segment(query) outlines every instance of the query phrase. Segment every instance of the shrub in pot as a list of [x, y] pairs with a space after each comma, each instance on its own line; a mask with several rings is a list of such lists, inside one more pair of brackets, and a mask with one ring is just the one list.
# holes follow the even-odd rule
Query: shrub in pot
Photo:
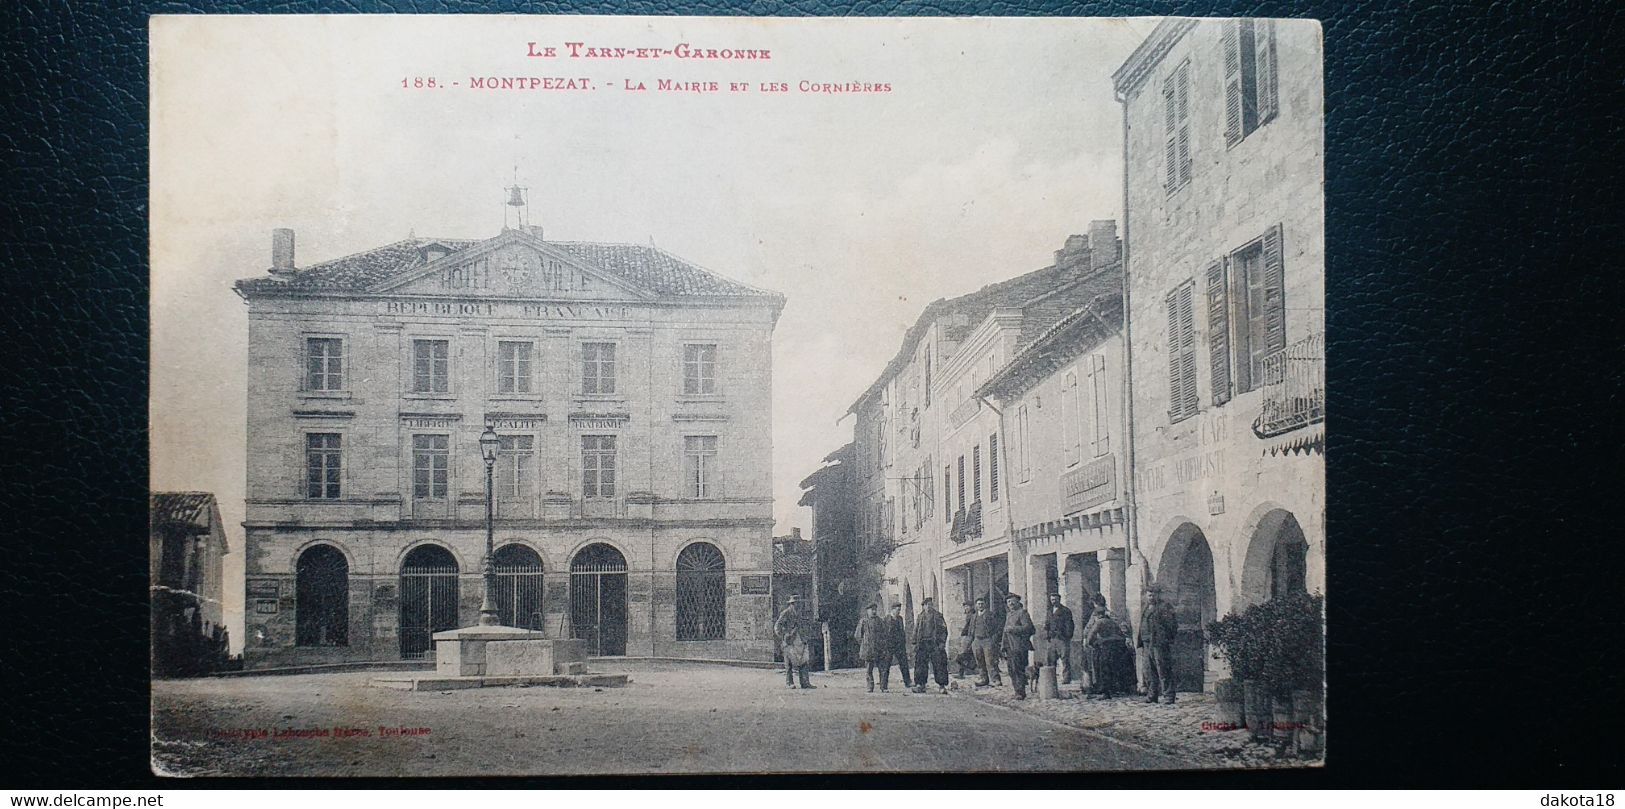
[[1294, 691], [1309, 691], [1317, 706], [1323, 681], [1324, 596], [1290, 592], [1226, 617], [1208, 625], [1208, 637], [1229, 663], [1234, 676], [1243, 682], [1246, 721], [1255, 738], [1269, 737], [1277, 723], [1288, 730], [1297, 722], [1292, 700]]

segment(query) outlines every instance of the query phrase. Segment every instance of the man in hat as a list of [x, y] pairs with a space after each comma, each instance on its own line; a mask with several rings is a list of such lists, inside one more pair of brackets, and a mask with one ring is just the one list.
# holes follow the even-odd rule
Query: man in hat
[[1173, 671], [1173, 646], [1177, 629], [1177, 618], [1173, 607], [1163, 596], [1163, 587], [1153, 584], [1147, 588], [1149, 601], [1142, 615], [1138, 641], [1139, 646], [1146, 649], [1149, 656], [1146, 689], [1148, 702], [1156, 702], [1161, 695], [1169, 705], [1175, 702]]
[[933, 597], [925, 597], [922, 602], [922, 608], [915, 621], [914, 642], [915, 667], [914, 672], [914, 692], [923, 694], [926, 690], [928, 669], [933, 672], [941, 693], [947, 693], [948, 675], [947, 669], [946, 644], [948, 637], [948, 630], [944, 617], [936, 610]]
[[869, 693], [875, 692], [875, 671], [879, 668], [881, 690], [886, 692], [888, 684], [889, 664], [884, 626], [878, 614], [878, 606], [872, 603], [865, 607], [865, 614], [858, 624], [854, 633], [858, 646], [858, 656], [866, 664], [866, 679]]
[[902, 614], [902, 604], [893, 603], [887, 616], [883, 618], [886, 644], [885, 667], [882, 682], [886, 682], [893, 660], [898, 665], [905, 689], [912, 689], [913, 685], [907, 652], [907, 627]]
[[1050, 593], [1049, 598], [1049, 610], [1046, 617], [1043, 637], [1045, 641], [1047, 664], [1052, 667], [1060, 664], [1063, 684], [1071, 683], [1073, 679], [1071, 647], [1075, 629], [1075, 625], [1072, 611], [1062, 603], [1062, 599], [1060, 593]]
[[1019, 596], [1013, 593], [1006, 597], [1006, 616], [1003, 628], [1003, 648], [1005, 652], [1009, 674], [1018, 700], [1025, 700], [1026, 693], [1028, 660], [1033, 648], [1031, 640], [1036, 630]]
[[988, 602], [986, 598], [977, 598], [975, 602], [975, 612], [971, 617], [972, 639], [972, 649], [979, 669], [980, 679], [975, 685], [979, 687], [984, 687], [990, 684], [997, 686], [1002, 685], [1001, 677], [998, 667], [998, 648], [1002, 626], [993, 612], [988, 609]]
[[794, 688], [798, 686], [793, 675], [799, 673], [799, 688], [806, 689], [815, 688], [809, 683], [808, 670], [811, 653], [810, 645], [818, 633], [812, 622], [801, 614], [799, 596], [791, 595], [784, 610], [780, 614], [774, 626], [775, 634], [779, 639], [782, 654], [786, 663], [785, 674], [787, 687]]

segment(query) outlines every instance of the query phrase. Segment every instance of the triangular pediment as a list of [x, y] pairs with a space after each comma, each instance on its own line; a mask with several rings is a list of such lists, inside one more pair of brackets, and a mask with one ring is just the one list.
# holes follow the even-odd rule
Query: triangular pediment
[[428, 245], [419, 258], [425, 264], [375, 287], [373, 291], [405, 295], [499, 297], [551, 300], [641, 300], [655, 297], [611, 273], [574, 257], [523, 231], [507, 231], [499, 236], [445, 255]]

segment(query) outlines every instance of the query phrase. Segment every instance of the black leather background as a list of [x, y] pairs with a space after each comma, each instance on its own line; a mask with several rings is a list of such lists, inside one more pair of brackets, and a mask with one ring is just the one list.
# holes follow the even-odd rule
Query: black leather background
[[[1618, 781], [1621, 727], [1621, 514], [1620, 215], [1621, 116], [1625, 106], [1621, 15], [1606, 3], [1257, 3], [767, 2], [683, 0], [629, 3], [320, 2], [91, 4], [11, 1], [4, 10], [4, 169], [0, 325], [6, 373], [0, 399], [5, 435], [0, 571], [5, 785], [47, 787], [133, 786], [148, 781], [146, 637], [146, 15], [150, 12], [483, 11], [849, 15], [1034, 15], [1243, 14], [1321, 17], [1325, 22], [1328, 228], [1330, 741], [1329, 765], [1321, 772], [1174, 776], [974, 777], [963, 786], [1596, 786]], [[820, 779], [738, 779], [733, 784], [829, 786]], [[891, 783], [951, 784], [937, 776]]]

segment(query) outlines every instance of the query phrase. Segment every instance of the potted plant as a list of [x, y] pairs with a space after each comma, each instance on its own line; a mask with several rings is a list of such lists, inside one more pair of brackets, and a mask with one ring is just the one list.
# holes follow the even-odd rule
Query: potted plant
[[[1238, 615], [1234, 613], [1209, 625], [1209, 636], [1230, 663], [1234, 675], [1242, 681], [1246, 722], [1256, 740], [1272, 736], [1291, 740], [1301, 725], [1319, 726], [1320, 687], [1323, 681], [1323, 596], [1292, 592], [1250, 607]], [[1303, 720], [1305, 715], [1313, 715], [1313, 720]]]
[[1262, 642], [1253, 628], [1255, 615], [1250, 609], [1239, 613], [1231, 613], [1208, 626], [1209, 640], [1228, 662], [1232, 677], [1215, 684], [1215, 696], [1219, 703], [1217, 722], [1245, 725], [1256, 739], [1267, 733], [1270, 721], [1267, 693], [1259, 679], [1262, 669]]

